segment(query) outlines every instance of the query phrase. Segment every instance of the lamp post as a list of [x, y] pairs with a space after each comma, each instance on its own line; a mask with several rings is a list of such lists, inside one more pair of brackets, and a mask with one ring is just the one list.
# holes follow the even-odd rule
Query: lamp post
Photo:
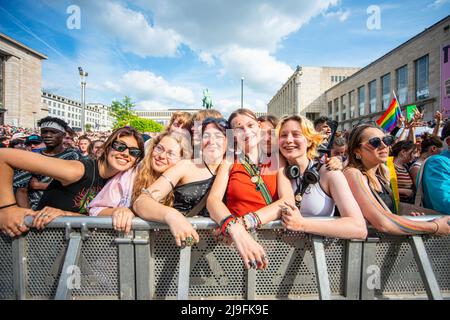
[[86, 84], [85, 77], [89, 76], [88, 75], [88, 73], [84, 71], [83, 71], [82, 67], [78, 67], [80, 77], [81, 85], [81, 102], [82, 106], [81, 113], [81, 128], [82, 132], [85, 132], [85, 90]]
[[241, 77], [241, 108], [243, 108], [243, 89], [244, 77]]

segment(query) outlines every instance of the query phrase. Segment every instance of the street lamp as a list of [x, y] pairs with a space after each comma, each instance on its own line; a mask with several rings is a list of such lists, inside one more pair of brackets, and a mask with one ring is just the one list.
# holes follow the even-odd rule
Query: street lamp
[[244, 77], [241, 77], [241, 108], [243, 108], [243, 87]]
[[81, 85], [81, 102], [82, 106], [81, 115], [81, 129], [83, 133], [85, 130], [85, 90], [86, 84], [85, 77], [89, 76], [88, 75], [88, 73], [84, 71], [83, 71], [82, 67], [79, 66], [78, 69], [80, 77]]

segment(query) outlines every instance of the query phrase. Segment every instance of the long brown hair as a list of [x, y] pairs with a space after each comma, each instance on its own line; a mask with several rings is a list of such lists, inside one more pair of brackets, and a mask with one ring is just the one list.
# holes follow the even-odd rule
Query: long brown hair
[[[361, 159], [356, 158], [355, 150], [359, 148], [361, 144], [361, 140], [363, 133], [366, 129], [373, 128], [380, 130], [380, 128], [374, 125], [368, 123], [366, 124], [362, 124], [354, 127], [350, 134], [349, 138], [348, 147], [348, 167], [355, 168], [359, 170], [368, 177], [370, 187], [378, 192], [383, 191], [377, 187], [376, 178], [369, 175], [367, 175], [367, 170], [362, 163]], [[376, 170], [375, 174], [380, 177], [385, 185], [388, 185], [390, 179], [389, 172], [385, 164], [380, 164]]]
[[[131, 203], [134, 203], [141, 193], [143, 188], [147, 188], [161, 176], [161, 173], [155, 171], [152, 165], [152, 156], [155, 146], [158, 145], [163, 138], [168, 137], [172, 138], [180, 145], [181, 151], [181, 159], [190, 159], [192, 155], [192, 149], [189, 140], [183, 134], [175, 133], [165, 132], [152, 139], [147, 149], [145, 157], [138, 169], [134, 183]], [[172, 192], [161, 201], [162, 204], [170, 206], [173, 204], [173, 195]]]
[[119, 138], [127, 136], [131, 136], [135, 138], [137, 142], [138, 147], [141, 151], [141, 155], [136, 160], [134, 166], [135, 166], [141, 161], [144, 156], [144, 142], [142, 137], [140, 133], [134, 128], [129, 126], [125, 126], [117, 129], [112, 133], [104, 143], [102, 147], [102, 154], [98, 159], [100, 163], [106, 162], [108, 155], [111, 150], [111, 144]]

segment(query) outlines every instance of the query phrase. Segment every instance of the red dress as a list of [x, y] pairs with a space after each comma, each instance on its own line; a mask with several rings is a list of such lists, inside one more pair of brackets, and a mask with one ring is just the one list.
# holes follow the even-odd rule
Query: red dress
[[[251, 180], [251, 178], [242, 164], [237, 162], [232, 167], [229, 175], [229, 179], [226, 194], [226, 205], [227, 207], [233, 215], [242, 216], [250, 212], [253, 212], [263, 207], [268, 206], [261, 192], [256, 190], [256, 185]], [[277, 184], [277, 171], [269, 171], [267, 166], [262, 169], [261, 179], [263, 179], [272, 198], [273, 202], [278, 199]]]

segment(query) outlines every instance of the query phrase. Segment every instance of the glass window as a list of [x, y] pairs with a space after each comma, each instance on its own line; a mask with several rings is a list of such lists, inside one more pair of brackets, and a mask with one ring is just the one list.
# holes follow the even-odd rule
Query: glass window
[[347, 107], [346, 104], [346, 98], [345, 100], [346, 96], [342, 94], [340, 103], [341, 105], [341, 111], [342, 115], [341, 119], [344, 120], [346, 120]]
[[376, 80], [374, 80], [369, 83], [369, 99], [370, 113], [372, 113], [376, 112], [376, 101], [377, 103], [376, 96]]
[[408, 87], [408, 74], [407, 65], [404, 66], [396, 70], [396, 80], [397, 92], [396, 92], [399, 104], [402, 105], [407, 103]]
[[330, 118], [332, 114], [332, 101], [329, 101], [328, 104], [328, 114]]
[[335, 99], [334, 100], [334, 113], [337, 115], [339, 112], [339, 99], [337, 98]]
[[391, 88], [391, 78], [390, 73], [382, 77], [382, 109], [385, 110], [389, 105], [390, 101], [390, 97], [391, 93], [390, 94]]
[[350, 113], [350, 118], [354, 118], [355, 116], [355, 92], [353, 89], [348, 95], [349, 99]]
[[363, 86], [359, 88], [358, 89], [358, 97], [359, 111], [359, 115], [361, 116], [365, 114], [364, 110], [365, 104], [365, 87]]
[[415, 61], [415, 80], [416, 96], [416, 100], [425, 99], [429, 97], [429, 83], [428, 78], [429, 70], [428, 55], [427, 55]]

